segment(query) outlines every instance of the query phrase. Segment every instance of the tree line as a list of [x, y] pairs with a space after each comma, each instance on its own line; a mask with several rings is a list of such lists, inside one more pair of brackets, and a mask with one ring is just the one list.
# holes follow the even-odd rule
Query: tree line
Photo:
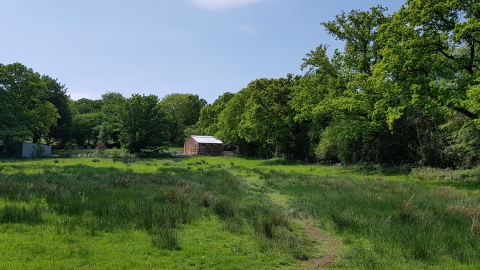
[[[411, 163], [439, 167], [472, 167], [478, 164], [480, 157], [480, 86], [479, 69], [480, 29], [478, 25], [480, 6], [473, 0], [407, 0], [399, 10], [389, 15], [386, 8], [377, 6], [364, 11], [356, 10], [342, 12], [322, 25], [332, 37], [343, 42], [343, 48], [331, 51], [324, 43], [305, 55], [301, 68], [305, 73], [301, 75], [287, 74], [284, 78], [256, 79], [236, 93], [226, 92], [211, 104], [194, 94], [171, 94], [160, 100], [154, 95], [125, 98], [117, 93], [106, 93], [101, 100], [69, 100], [64, 86], [47, 76], [41, 76], [18, 64], [1, 66], [0, 91], [3, 112], [0, 121], [0, 139], [6, 142], [28, 138], [53, 142], [82, 144], [100, 141], [116, 144], [133, 152], [168, 144], [181, 144], [189, 134], [215, 135], [243, 155], [271, 155], [288, 159], [320, 158], [350, 163], [381, 163], [390, 164]], [[20, 80], [14, 71], [15, 67], [29, 78]]]
[[373, 7], [366, 11], [354, 10], [337, 14], [333, 20], [321, 24], [334, 39], [343, 41], [343, 48], [330, 51], [327, 45], [322, 44], [307, 54], [301, 67], [305, 73], [301, 76], [288, 75], [284, 78], [255, 80], [236, 94], [226, 93], [213, 103], [202, 109], [197, 127], [201, 132], [218, 136], [228, 143], [237, 146], [244, 154], [272, 154], [292, 159], [299, 159], [315, 157], [350, 163], [417, 164], [439, 167], [471, 167], [478, 164], [480, 149], [479, 133], [480, 99], [479, 73], [480, 49], [480, 7], [475, 1], [463, 0], [408, 0], [399, 10], [391, 14], [382, 6]]
[[42, 75], [19, 63], [4, 65], [0, 64], [0, 152], [6, 149], [15, 152], [19, 143], [26, 141], [63, 147], [82, 146], [88, 145], [95, 146], [100, 143], [104, 146], [122, 147], [133, 153], [143, 150], [155, 151], [170, 144], [182, 144], [184, 140], [184, 132], [186, 128], [195, 124], [198, 119], [201, 108], [206, 105], [206, 101], [197, 95], [189, 94], [170, 94], [161, 99], [154, 95], [143, 95], [135, 94], [128, 98], [123, 97], [120, 93], [110, 92], [103, 94], [101, 100], [92, 100], [84, 98], [77, 100], [72, 100], [67, 93], [67, 88], [55, 79], [46, 75]]

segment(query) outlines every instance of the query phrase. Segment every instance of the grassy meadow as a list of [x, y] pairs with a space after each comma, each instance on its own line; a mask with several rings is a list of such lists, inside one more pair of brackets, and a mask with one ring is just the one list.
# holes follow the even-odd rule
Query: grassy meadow
[[85, 157], [21, 160], [0, 160], [0, 269], [59, 269], [70, 268], [141, 269], [314, 269], [323, 268], [364, 269], [478, 269], [480, 265], [480, 197], [476, 170], [455, 172], [452, 182], [446, 172], [424, 169], [390, 172], [384, 168], [346, 167], [291, 164], [276, 160], [251, 160], [229, 157], [152, 158], [136, 158], [132, 156], [121, 156], [113, 158]]

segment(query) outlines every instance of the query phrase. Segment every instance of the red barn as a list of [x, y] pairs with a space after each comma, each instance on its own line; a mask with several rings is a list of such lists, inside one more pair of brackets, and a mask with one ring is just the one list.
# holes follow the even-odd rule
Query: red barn
[[222, 155], [223, 151], [223, 141], [219, 140], [212, 136], [191, 135], [189, 139], [185, 142], [184, 147], [184, 154], [189, 155]]

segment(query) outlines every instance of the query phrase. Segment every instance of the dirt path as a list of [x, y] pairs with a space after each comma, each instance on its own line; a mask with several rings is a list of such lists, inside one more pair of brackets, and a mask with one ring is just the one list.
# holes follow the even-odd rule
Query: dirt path
[[[309, 234], [316, 239], [320, 247], [318, 248], [324, 256], [320, 258], [314, 258], [310, 259], [299, 268], [301, 270], [305, 270], [322, 269], [335, 263], [334, 259], [341, 245], [341, 243], [337, 241], [330, 236], [323, 233], [317, 228], [313, 222], [305, 217], [301, 216], [295, 219], [304, 224]], [[288, 196], [275, 192], [270, 191], [265, 194], [278, 205], [282, 207], [285, 211], [291, 213], [294, 217], [293, 209], [290, 208], [288, 201]], [[261, 179], [254, 179], [246, 177], [242, 177], [247, 180], [248, 185], [254, 190], [259, 190], [264, 183]]]
[[[302, 266], [298, 269], [302, 270], [321, 269], [326, 267], [335, 263], [334, 259], [340, 247], [341, 243], [334, 239], [330, 236], [323, 233], [317, 228], [312, 220], [310, 220], [303, 216], [294, 219], [304, 224], [308, 233], [312, 237], [316, 238], [319, 246], [318, 249], [320, 254], [323, 254], [323, 257], [319, 258], [314, 258], [310, 259]], [[274, 192], [270, 192], [266, 194], [272, 201], [279, 205], [287, 212], [291, 213], [291, 216], [298, 216], [293, 211], [288, 204], [288, 197], [279, 193]]]
[[311, 259], [308, 261], [308, 265], [300, 268], [302, 270], [321, 269], [329, 265], [334, 265], [334, 258], [339, 248], [340, 243], [336, 241], [331, 237], [320, 232], [315, 226], [312, 221], [302, 217], [301, 222], [307, 226], [308, 232], [319, 240], [321, 244], [327, 247], [327, 253], [324, 257], [317, 259]]

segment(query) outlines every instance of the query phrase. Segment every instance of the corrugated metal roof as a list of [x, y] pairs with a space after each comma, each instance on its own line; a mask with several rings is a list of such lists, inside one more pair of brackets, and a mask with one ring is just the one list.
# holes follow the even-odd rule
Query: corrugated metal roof
[[202, 143], [217, 144], [222, 144], [224, 143], [220, 140], [219, 140], [212, 136], [208, 136], [192, 135], [191, 137], [195, 139], [198, 143]]

